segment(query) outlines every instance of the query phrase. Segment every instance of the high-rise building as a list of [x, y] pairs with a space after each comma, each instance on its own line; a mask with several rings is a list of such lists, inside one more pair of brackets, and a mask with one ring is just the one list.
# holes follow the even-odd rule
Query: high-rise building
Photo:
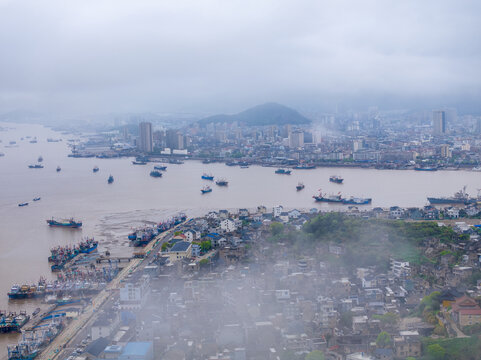
[[446, 134], [446, 112], [443, 110], [437, 110], [433, 111], [433, 134], [436, 135], [441, 135]]
[[139, 141], [139, 149], [143, 152], [149, 153], [153, 151], [153, 141], [152, 124], [149, 122], [141, 122], [139, 125], [139, 134], [140, 132]]
[[288, 140], [289, 138], [289, 147], [292, 148], [300, 148], [304, 147], [304, 132], [299, 130], [296, 130], [289, 133], [289, 135]]

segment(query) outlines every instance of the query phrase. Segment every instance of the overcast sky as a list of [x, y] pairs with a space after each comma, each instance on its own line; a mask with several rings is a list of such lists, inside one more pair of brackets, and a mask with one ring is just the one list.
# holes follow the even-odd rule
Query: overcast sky
[[23, 109], [45, 112], [91, 113], [153, 111], [157, 112], [198, 111], [211, 113], [239, 111], [246, 106], [273, 101], [300, 108], [319, 109], [336, 101], [375, 105], [403, 106], [425, 102], [427, 106], [439, 104], [475, 107], [481, 93], [481, 1], [346, 1], [218, 0], [124, 1], [120, 0], [42, 1], [0, 0], [0, 112]]

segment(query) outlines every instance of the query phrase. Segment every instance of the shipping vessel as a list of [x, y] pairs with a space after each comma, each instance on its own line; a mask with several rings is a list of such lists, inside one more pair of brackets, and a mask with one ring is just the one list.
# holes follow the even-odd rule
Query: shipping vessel
[[30, 204], [27, 202], [22, 202], [24, 203], [19, 203], [18, 206], [20, 207], [27, 206]]
[[436, 171], [439, 169], [432, 167], [415, 167], [414, 170], [417, 171]]
[[321, 202], [338, 203], [342, 203], [343, 201], [343, 199], [339, 192], [337, 195], [332, 194], [328, 195], [327, 194], [323, 194], [321, 190], [320, 190], [318, 195], [314, 195], [313, 198], [314, 198], [316, 202]]
[[204, 194], [211, 192], [212, 192], [212, 188], [208, 186], [206, 186], [201, 189], [201, 193]]
[[132, 164], [135, 165], [145, 165], [148, 163], [144, 161], [132, 161]]
[[161, 172], [157, 170], [154, 170], [150, 172], [150, 176], [153, 177], [157, 178], [162, 177], [162, 173]]
[[228, 186], [228, 181], [226, 179], [222, 178], [216, 181], [216, 185], [221, 186]]
[[154, 165], [154, 168], [155, 170], [164, 171], [167, 169], [167, 166], [156, 165], [155, 167]]
[[98, 166], [94, 166], [93, 171], [92, 169], [93, 173], [95, 173], [99, 171], [99, 170]]
[[303, 170], [310, 169], [314, 169], [317, 167], [313, 164], [301, 164], [296, 166], [295, 165], [294, 169], [299, 169]]
[[41, 200], [41, 197], [37, 197], [33, 198], [33, 201], [37, 201]]
[[112, 175], [110, 175], [108, 179], [108, 184], [112, 184], [114, 181], [114, 179]]
[[80, 228], [82, 226], [82, 222], [80, 221], [76, 221], [72, 218], [68, 219], [62, 219], [56, 220], [53, 218], [45, 221], [50, 225], [48, 226], [57, 227]]
[[278, 174], [290, 175], [291, 174], [291, 170], [288, 170], [280, 168], [276, 170], [275, 173]]
[[341, 184], [342, 184], [342, 183], [344, 179], [339, 176], [335, 175], [331, 175], [333, 176], [330, 176], [329, 181], [334, 183]]
[[61, 167], [59, 166], [57, 166], [56, 171], [59, 172], [61, 171]]
[[29, 165], [28, 167], [32, 169], [39, 169], [44, 168], [44, 166], [39, 164], [34, 164], [36, 165]]
[[214, 176], [212, 174], [208, 174], [204, 173], [201, 177], [202, 179], [207, 180], [213, 181], [214, 180]]
[[184, 222], [187, 218], [183, 212], [177, 215], [159, 223], [155, 226], [151, 227], [139, 228], [128, 234], [128, 238], [132, 243], [132, 245], [137, 247], [146, 245], [159, 234], [160, 234]]
[[351, 197], [348, 199], [343, 199], [343, 204], [350, 205], [366, 205], [371, 203], [372, 199], [370, 198], [363, 198]]
[[474, 203], [478, 200], [477, 199], [471, 198], [469, 196], [466, 192], [466, 186], [460, 190], [455, 193], [452, 197], [427, 197], [428, 201], [432, 204], [467, 204]]
[[299, 191], [303, 190], [305, 187], [305, 185], [301, 182], [300, 181], [296, 187], [296, 190]]

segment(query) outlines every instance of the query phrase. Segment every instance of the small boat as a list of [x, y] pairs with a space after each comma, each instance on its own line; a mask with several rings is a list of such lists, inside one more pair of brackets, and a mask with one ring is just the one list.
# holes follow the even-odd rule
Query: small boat
[[154, 170], [165, 171], [167, 168], [167, 166], [162, 166], [156, 165], [158, 166], [154, 166]]
[[227, 180], [222, 178], [223, 179], [220, 179], [216, 181], [216, 185], [221, 186], [226, 186], [228, 185], [228, 181]]
[[92, 169], [93, 173], [95, 173], [99, 171], [99, 170], [98, 166], [94, 166], [93, 171]]
[[39, 164], [34, 164], [36, 165], [29, 165], [28, 167], [32, 169], [39, 169], [44, 168], [44, 166]]
[[240, 168], [245, 169], [250, 167], [247, 165], [241, 165]]
[[305, 187], [305, 185], [301, 182], [300, 181], [296, 187], [296, 190], [299, 191], [304, 189]]
[[39, 156], [37, 160], [38, 162], [42, 162], [43, 161], [43, 157], [41, 156]]
[[61, 167], [59, 166], [57, 166], [56, 171], [59, 172], [61, 171]]
[[162, 173], [160, 171], [154, 170], [150, 172], [150, 176], [153, 177], [157, 178], [162, 177]]
[[475, 166], [477, 167], [473, 167], [472, 170], [473, 171], [481, 171], [481, 166]]
[[37, 140], [35, 139], [31, 140], [28, 142], [33, 143], [37, 143]]
[[108, 184], [110, 184], [114, 182], [114, 179], [112, 175], [110, 175], [108, 179]]
[[132, 164], [135, 165], [145, 165], [148, 163], [144, 161], [132, 161]]
[[40, 314], [41, 309], [39, 307], [37, 308], [36, 308], [34, 312], [33, 311], [32, 316], [36, 316], [39, 312]]
[[335, 175], [331, 175], [333, 176], [330, 176], [329, 181], [334, 183], [341, 184], [342, 184], [344, 179], [339, 176]]
[[33, 201], [38, 201], [42, 198], [40, 197], [37, 197], [33, 198]]
[[211, 192], [212, 192], [212, 188], [208, 186], [205, 186], [205, 187], [201, 189], [201, 193], [204, 194]]
[[19, 203], [18, 206], [20, 207], [27, 206], [30, 204], [27, 202], [22, 202], [24, 203]]
[[288, 170], [280, 168], [276, 170], [275, 173], [278, 174], [290, 175], [291, 174], [291, 170]]
[[437, 171], [437, 168], [431, 167], [415, 167], [414, 170], [417, 171]]
[[201, 177], [202, 179], [207, 180], [213, 181], [214, 180], [214, 176], [212, 174], [208, 174], [204, 173]]

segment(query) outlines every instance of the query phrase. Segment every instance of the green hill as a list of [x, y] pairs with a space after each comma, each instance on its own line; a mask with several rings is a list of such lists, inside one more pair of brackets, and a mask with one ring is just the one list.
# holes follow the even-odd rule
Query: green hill
[[210, 123], [231, 123], [236, 121], [240, 124], [248, 126], [284, 125], [289, 124], [295, 125], [308, 124], [312, 121], [303, 116], [295, 110], [280, 104], [274, 103], [267, 103], [265, 104], [256, 106], [234, 115], [227, 115], [223, 114], [211, 116], [200, 120], [199, 125], [204, 126]]

